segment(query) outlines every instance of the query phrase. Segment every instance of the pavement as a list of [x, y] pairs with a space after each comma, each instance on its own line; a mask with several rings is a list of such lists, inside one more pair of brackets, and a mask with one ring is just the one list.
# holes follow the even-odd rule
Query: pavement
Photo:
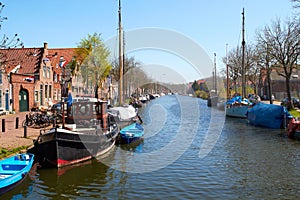
[[[28, 112], [20, 112], [22, 113], [4, 115], [0, 116], [0, 149], [3, 148], [10, 150], [23, 146], [24, 146], [28, 147], [33, 145], [33, 140], [38, 138], [37, 137], [39, 136], [40, 132], [41, 129], [39, 129], [27, 127], [27, 133], [25, 138], [24, 135], [24, 126], [23, 128], [22, 123], [25, 119]], [[18, 117], [19, 122], [17, 128], [16, 127], [16, 123]], [[5, 132], [3, 129], [3, 122], [5, 126]]]

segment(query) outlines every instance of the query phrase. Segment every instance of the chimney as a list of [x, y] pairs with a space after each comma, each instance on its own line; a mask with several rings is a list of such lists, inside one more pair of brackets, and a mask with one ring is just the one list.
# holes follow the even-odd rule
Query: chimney
[[44, 56], [45, 58], [48, 54], [48, 43], [46, 42], [44, 42]]

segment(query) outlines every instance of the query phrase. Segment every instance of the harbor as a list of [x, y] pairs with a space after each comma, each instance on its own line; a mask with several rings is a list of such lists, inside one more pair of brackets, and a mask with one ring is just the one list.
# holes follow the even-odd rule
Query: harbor
[[[141, 143], [129, 148], [124, 145], [118, 145], [104, 157], [87, 161], [82, 163], [61, 168], [52, 168], [48, 169], [34, 168], [29, 177], [23, 184], [0, 198], [6, 199], [79, 199], [161, 199], [165, 198], [184, 199], [240, 199], [297, 199], [299, 195], [300, 166], [299, 141], [288, 138], [284, 129], [272, 129], [250, 125], [246, 119], [232, 118], [225, 117], [224, 112], [218, 109], [207, 107], [207, 101], [186, 96], [167, 95], [151, 101], [142, 109], [140, 114], [144, 121], [145, 133], [144, 139]], [[219, 136], [215, 138], [216, 142], [211, 151], [204, 157], [200, 158], [199, 153], [202, 149], [212, 119], [217, 117], [225, 120]], [[181, 107], [192, 116], [186, 120], [182, 119]], [[181, 153], [182, 143], [176, 143], [177, 140], [184, 141], [188, 144], [188, 148]], [[192, 138], [181, 138], [182, 131], [187, 136], [192, 134]], [[167, 146], [171, 146], [173, 150], [169, 152], [164, 151]], [[199, 113], [191, 111], [196, 106], [200, 109]], [[164, 152], [155, 157], [155, 151]], [[180, 125], [185, 125], [185, 129], [180, 129]], [[156, 164], [151, 162], [154, 156]], [[124, 150], [129, 153], [124, 154]]]
[[[120, 0], [104, 2], [94, 1], [82, 5], [77, 2], [70, 4], [54, 0], [51, 4], [42, 2], [36, 8], [34, 2], [0, 2], [0, 27], [8, 21], [6, 14], [12, 16], [13, 26], [9, 22], [6, 31], [18, 31], [11, 38], [4, 32], [0, 47], [0, 199], [170, 199], [299, 199], [300, 168], [300, 67], [299, 63], [300, 53], [300, 22], [295, 11], [300, 10], [300, 0], [291, 0], [278, 4], [271, 2], [218, 2], [217, 6], [213, 2], [183, 1], [124, 2]], [[282, 22], [279, 17], [266, 24], [268, 19], [274, 19], [278, 16], [293, 16]], [[48, 16], [40, 12], [42, 7], [47, 9]], [[274, 12], [258, 11], [267, 7]]]

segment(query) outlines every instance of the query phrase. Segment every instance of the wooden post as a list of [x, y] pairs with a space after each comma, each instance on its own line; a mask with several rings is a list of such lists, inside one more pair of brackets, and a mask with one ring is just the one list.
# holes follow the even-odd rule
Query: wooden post
[[27, 126], [24, 126], [24, 138], [27, 138]]
[[19, 117], [16, 117], [16, 121], [15, 128], [18, 129], [19, 123]]
[[2, 119], [2, 132], [5, 132], [5, 119]]

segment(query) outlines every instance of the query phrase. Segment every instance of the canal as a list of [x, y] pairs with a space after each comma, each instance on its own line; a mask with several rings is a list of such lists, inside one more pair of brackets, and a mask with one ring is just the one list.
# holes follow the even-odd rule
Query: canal
[[117, 146], [105, 156], [81, 164], [58, 169], [47, 169], [37, 168], [32, 170], [30, 175], [23, 183], [13, 190], [0, 197], [2, 199], [154, 199], [300, 199], [300, 142], [289, 139], [284, 134], [284, 130], [275, 130], [249, 125], [245, 119], [225, 118], [224, 111], [207, 107], [206, 101], [185, 96], [170, 95], [161, 97], [150, 102], [140, 110], [146, 132], [144, 140], [132, 146]]

